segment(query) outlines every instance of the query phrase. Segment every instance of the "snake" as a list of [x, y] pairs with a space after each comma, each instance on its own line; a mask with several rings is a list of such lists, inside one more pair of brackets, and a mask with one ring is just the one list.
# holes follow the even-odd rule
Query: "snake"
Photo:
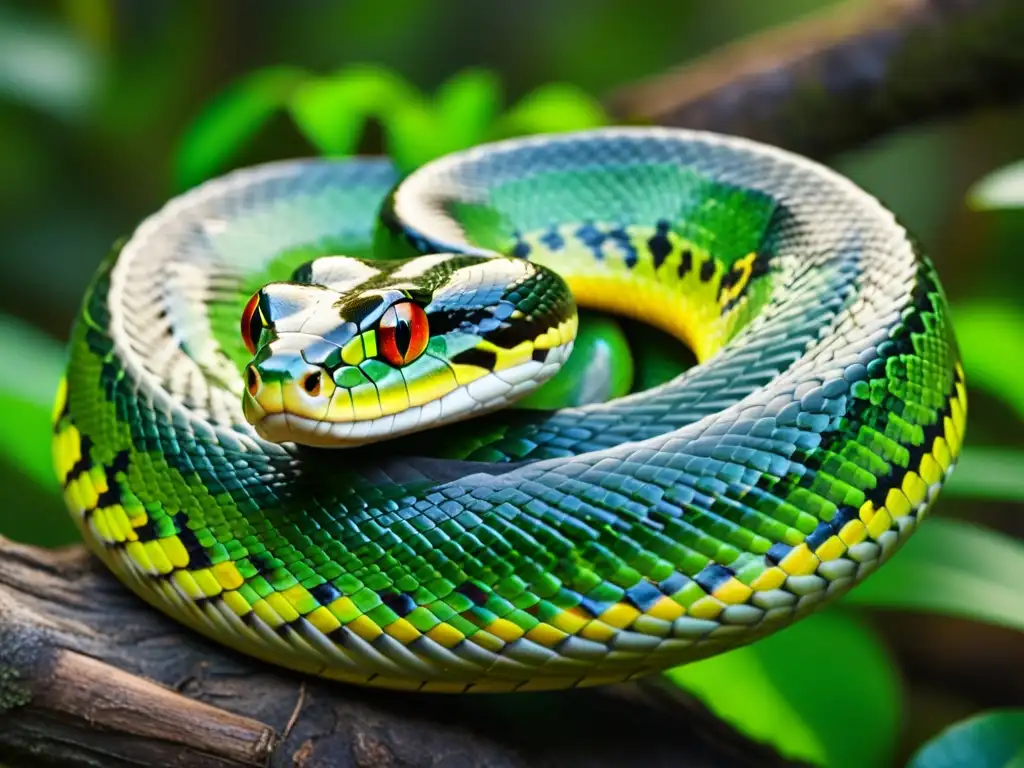
[[[833, 602], [891, 557], [923, 520], [957, 462], [966, 421], [965, 379], [942, 285], [916, 240], [878, 200], [826, 166], [753, 140], [684, 129], [611, 127], [498, 141], [440, 157], [402, 177], [384, 157], [284, 160], [228, 172], [172, 199], [115, 246], [90, 283], [71, 333], [67, 367], [54, 406], [54, 460], [70, 513], [92, 551], [128, 587], [157, 609], [217, 642], [268, 663], [351, 684], [437, 693], [504, 692], [600, 685], [635, 679], [752, 643]], [[562, 370], [573, 351], [581, 308], [630, 317], [692, 349], [698, 363], [667, 381], [614, 399], [548, 410], [516, 406]]]

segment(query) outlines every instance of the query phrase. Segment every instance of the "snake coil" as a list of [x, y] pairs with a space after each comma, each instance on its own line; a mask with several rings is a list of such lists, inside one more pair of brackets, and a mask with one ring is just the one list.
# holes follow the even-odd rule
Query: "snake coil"
[[[501, 142], [441, 158], [400, 181], [386, 160], [282, 161], [232, 173], [171, 200], [101, 265], [73, 330], [68, 370], [55, 407], [55, 462], [69, 508], [90, 547], [127, 585], [162, 611], [221, 642], [276, 664], [355, 683], [441, 692], [529, 690], [616, 682], [710, 655], [764, 636], [852, 587], [892, 554], [917, 526], [956, 462], [966, 422], [964, 382], [943, 294], [934, 270], [888, 211], [849, 181], [803, 158], [748, 141], [683, 130], [621, 128]], [[633, 315], [674, 334], [694, 348], [700, 364], [666, 384], [613, 401], [552, 412], [504, 410], [432, 431], [442, 378], [468, 416], [512, 399], [566, 358], [575, 330], [572, 300], [559, 293], [560, 278], [580, 305]], [[281, 367], [281, 435], [301, 434], [301, 409], [346, 402], [341, 428], [319, 415], [308, 428], [381, 438], [413, 423], [406, 436], [364, 447], [330, 450], [264, 439], [243, 412], [247, 370], [277, 355], [299, 310], [289, 364], [315, 368], [300, 398]], [[237, 332], [246, 300], [266, 285], [271, 304], [256, 362]], [[279, 299], [288, 293], [318, 296], [316, 306]], [[413, 259], [377, 263], [372, 254]]]

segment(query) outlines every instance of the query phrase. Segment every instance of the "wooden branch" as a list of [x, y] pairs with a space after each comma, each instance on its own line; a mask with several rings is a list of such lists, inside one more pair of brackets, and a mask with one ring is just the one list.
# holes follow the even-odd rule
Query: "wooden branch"
[[697, 128], [750, 137], [815, 157], [829, 156], [899, 128], [922, 121], [962, 114], [974, 109], [1020, 101], [1024, 93], [1024, 4], [1018, 0], [849, 0], [834, 9], [721, 48], [694, 63], [618, 90], [607, 99], [608, 110], [620, 121]]
[[0, 763], [16, 766], [173, 766], [202, 768], [248, 766], [363, 766], [462, 765], [485, 766], [605, 765], [770, 766], [787, 764], [775, 753], [732, 730], [692, 699], [659, 682], [544, 694], [453, 696], [408, 694], [357, 688], [292, 674], [232, 653], [173, 623], [125, 589], [80, 547], [51, 551], [18, 545], [0, 537]]

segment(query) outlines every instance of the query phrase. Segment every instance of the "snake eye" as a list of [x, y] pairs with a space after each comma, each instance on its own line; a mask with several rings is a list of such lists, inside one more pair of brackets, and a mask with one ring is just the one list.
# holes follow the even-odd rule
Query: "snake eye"
[[425, 351], [429, 337], [429, 326], [427, 316], [421, 307], [415, 303], [404, 301], [393, 305], [384, 313], [380, 321], [378, 331], [378, 346], [381, 357], [393, 366], [399, 367], [414, 361]]
[[321, 389], [321, 381], [322, 379], [320, 371], [315, 371], [304, 378], [302, 385], [306, 392], [312, 396], [319, 396]]
[[251, 354], [255, 355], [257, 351], [257, 345], [264, 326], [263, 319], [259, 309], [260, 294], [256, 293], [249, 300], [242, 313], [240, 326], [243, 342]]

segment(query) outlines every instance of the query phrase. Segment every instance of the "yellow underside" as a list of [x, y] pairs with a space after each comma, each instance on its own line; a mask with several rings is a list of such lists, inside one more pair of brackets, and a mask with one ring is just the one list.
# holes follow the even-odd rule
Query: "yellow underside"
[[[568, 284], [579, 306], [625, 316], [659, 328], [674, 336], [691, 349], [699, 362], [705, 362], [722, 348], [735, 332], [739, 317], [736, 311], [722, 311], [729, 303], [744, 293], [750, 285], [755, 254], [751, 253], [736, 261], [732, 267], [740, 276], [728, 289], [719, 289], [727, 267], [715, 261], [713, 271], [702, 280], [701, 268], [712, 256], [672, 232], [668, 237], [672, 249], [656, 268], [647, 244], [655, 229], [637, 227], [630, 231], [635, 260], [631, 265], [622, 246], [606, 240], [600, 249], [601, 259], [596, 258], [593, 250], [572, 237], [565, 227], [566, 245], [554, 253], [542, 242], [543, 233], [534, 233], [523, 238], [531, 247], [530, 260], [556, 271]], [[681, 269], [685, 254], [690, 267]]]

